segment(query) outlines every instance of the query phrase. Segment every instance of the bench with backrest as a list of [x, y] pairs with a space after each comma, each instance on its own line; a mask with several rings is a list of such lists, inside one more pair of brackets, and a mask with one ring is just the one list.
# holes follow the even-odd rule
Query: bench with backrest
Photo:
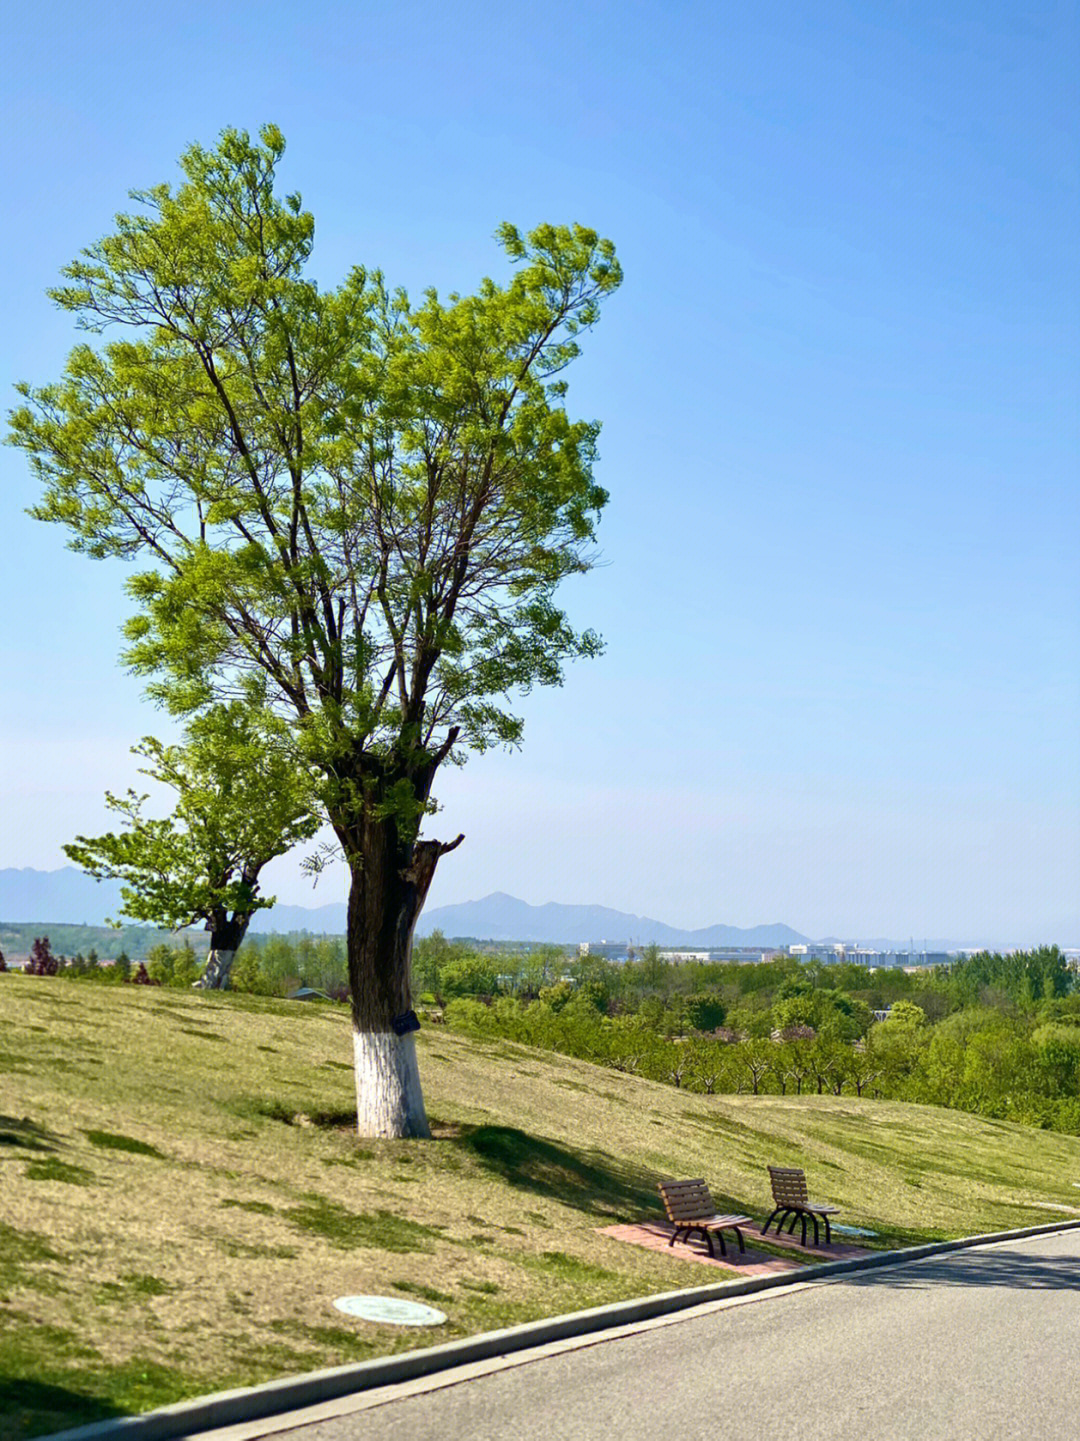
[[723, 1234], [726, 1229], [733, 1230], [741, 1253], [746, 1251], [740, 1227], [751, 1220], [750, 1216], [739, 1214], [718, 1214], [705, 1180], [697, 1179], [659, 1183], [659, 1189], [669, 1221], [675, 1226], [675, 1231], [668, 1243], [672, 1247], [681, 1234], [687, 1242], [692, 1232], [699, 1232], [706, 1243], [710, 1257], [714, 1257], [712, 1234], [717, 1236], [722, 1257], [727, 1255]]
[[831, 1244], [831, 1231], [829, 1219], [839, 1208], [809, 1199], [805, 1174], [802, 1168], [769, 1166], [768, 1168], [775, 1208], [762, 1228], [762, 1235], [766, 1234], [772, 1221], [777, 1218], [777, 1235], [781, 1231], [786, 1219], [791, 1216], [789, 1234], [793, 1234], [796, 1219], [801, 1221], [801, 1244], [807, 1245], [807, 1219], [812, 1220], [814, 1231], [814, 1245], [820, 1244], [818, 1218], [823, 1219], [827, 1244]]

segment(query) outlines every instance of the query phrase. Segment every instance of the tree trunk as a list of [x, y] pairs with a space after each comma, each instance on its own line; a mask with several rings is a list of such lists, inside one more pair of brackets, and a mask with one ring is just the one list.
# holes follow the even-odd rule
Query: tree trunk
[[229, 989], [229, 978], [233, 962], [251, 920], [252, 913], [235, 913], [231, 919], [223, 918], [212, 924], [208, 958], [202, 976], [192, 984], [194, 989]]
[[440, 856], [462, 840], [447, 845], [431, 840], [402, 846], [394, 820], [364, 820], [350, 864], [351, 879], [348, 903], [347, 941], [353, 1027], [354, 1066], [357, 1100], [357, 1131], [360, 1136], [394, 1138], [431, 1136], [420, 1083], [415, 1043], [410, 974], [413, 933]]
[[218, 948], [211, 946], [203, 974], [193, 983], [193, 988], [228, 990], [230, 972], [236, 953], [235, 949]]

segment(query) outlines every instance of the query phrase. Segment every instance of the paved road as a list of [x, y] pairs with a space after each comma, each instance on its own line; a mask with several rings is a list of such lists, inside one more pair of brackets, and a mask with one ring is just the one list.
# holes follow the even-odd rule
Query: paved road
[[789, 1437], [807, 1441], [1012, 1441], [1077, 1441], [1080, 1436], [1080, 1231], [985, 1247], [756, 1297], [749, 1301], [463, 1381], [417, 1394], [386, 1393], [382, 1403], [287, 1433], [287, 1441], [558, 1441], [758, 1441]]

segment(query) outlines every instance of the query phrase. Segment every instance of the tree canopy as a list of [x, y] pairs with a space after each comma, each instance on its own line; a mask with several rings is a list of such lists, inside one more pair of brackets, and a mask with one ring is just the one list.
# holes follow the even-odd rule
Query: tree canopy
[[155, 820], [142, 814], [148, 796], [129, 790], [123, 798], [106, 792], [106, 803], [126, 828], [94, 838], [82, 836], [63, 848], [68, 856], [97, 878], [121, 879], [124, 915], [177, 930], [203, 921], [212, 934], [211, 948], [235, 951], [255, 910], [272, 906], [275, 898], [259, 895], [259, 874], [269, 861], [314, 835], [319, 825], [313, 780], [307, 768], [298, 765], [281, 722], [237, 702], [209, 708], [190, 719], [184, 745], [165, 745], [149, 736], [132, 750], [148, 762], [140, 772], [177, 793], [171, 815]]
[[477, 295], [440, 300], [433, 290], [415, 307], [378, 272], [355, 268], [338, 289], [322, 293], [303, 273], [315, 227], [296, 194], [277, 199], [272, 182], [285, 142], [268, 126], [259, 145], [228, 131], [214, 152], [193, 145], [181, 160], [188, 184], [133, 193], [144, 213], [117, 216], [117, 230], [65, 270], [71, 283], [50, 293], [92, 331], [119, 326], [135, 335], [72, 351], [63, 381], [32, 391], [13, 417], [13, 440], [27, 450], [46, 491], [34, 514], [69, 527], [74, 549], [150, 562], [128, 586], [141, 606], [128, 628], [130, 663], [151, 677], [165, 669], [189, 681], [167, 697], [179, 709], [231, 691], [256, 692], [299, 716], [321, 755], [347, 735], [373, 755], [406, 750], [431, 756], [458, 740], [471, 747], [519, 739], [522, 723], [498, 700], [516, 688], [559, 681], [562, 660], [597, 651], [595, 634], [576, 634], [551, 599], [557, 581], [587, 567], [586, 549], [606, 496], [590, 476], [598, 425], [568, 418], [560, 374], [579, 351], [575, 338], [621, 278], [611, 245], [582, 227], [498, 228], [505, 254], [520, 267], [507, 287], [484, 281]]

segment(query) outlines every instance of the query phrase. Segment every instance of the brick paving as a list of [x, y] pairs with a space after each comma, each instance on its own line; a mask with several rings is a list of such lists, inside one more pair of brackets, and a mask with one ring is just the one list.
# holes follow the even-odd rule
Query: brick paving
[[[744, 1254], [739, 1253], [737, 1240], [731, 1232], [724, 1233], [728, 1256], [709, 1257], [707, 1245], [699, 1235], [668, 1245], [675, 1229], [669, 1222], [649, 1221], [636, 1224], [622, 1224], [601, 1228], [600, 1234], [732, 1274], [745, 1275], [767, 1275], [807, 1269], [797, 1257], [806, 1257], [819, 1260], [857, 1257], [869, 1254], [867, 1248], [841, 1244], [815, 1248], [811, 1245], [804, 1247], [785, 1233], [782, 1239], [777, 1239], [771, 1228], [766, 1240], [796, 1254], [790, 1257], [777, 1257], [748, 1245]], [[755, 1222], [741, 1226], [745, 1238], [761, 1235], [761, 1224]]]
[[[815, 1247], [812, 1243], [813, 1229], [808, 1220], [807, 1231], [809, 1244], [805, 1247], [794, 1237], [801, 1236], [801, 1226], [796, 1222], [795, 1236], [789, 1235], [785, 1229], [783, 1236], [777, 1237], [775, 1225], [771, 1226], [765, 1240], [800, 1255], [820, 1260], [857, 1258], [871, 1254], [870, 1248], [834, 1241], [826, 1246], [824, 1242], [824, 1226], [819, 1222], [822, 1245]], [[742, 1227], [745, 1235], [762, 1236], [762, 1225], [756, 1221]]]
[[[731, 1232], [725, 1234], [727, 1257], [710, 1257], [705, 1243], [697, 1234], [687, 1242], [681, 1241], [669, 1248], [669, 1242], [675, 1228], [665, 1222], [645, 1222], [638, 1224], [615, 1225], [601, 1229], [601, 1234], [671, 1256], [722, 1271], [729, 1275], [765, 1275], [803, 1269], [798, 1261], [770, 1255], [747, 1246], [745, 1254], [739, 1254], [737, 1240]], [[714, 1249], [720, 1250], [714, 1241]]]

